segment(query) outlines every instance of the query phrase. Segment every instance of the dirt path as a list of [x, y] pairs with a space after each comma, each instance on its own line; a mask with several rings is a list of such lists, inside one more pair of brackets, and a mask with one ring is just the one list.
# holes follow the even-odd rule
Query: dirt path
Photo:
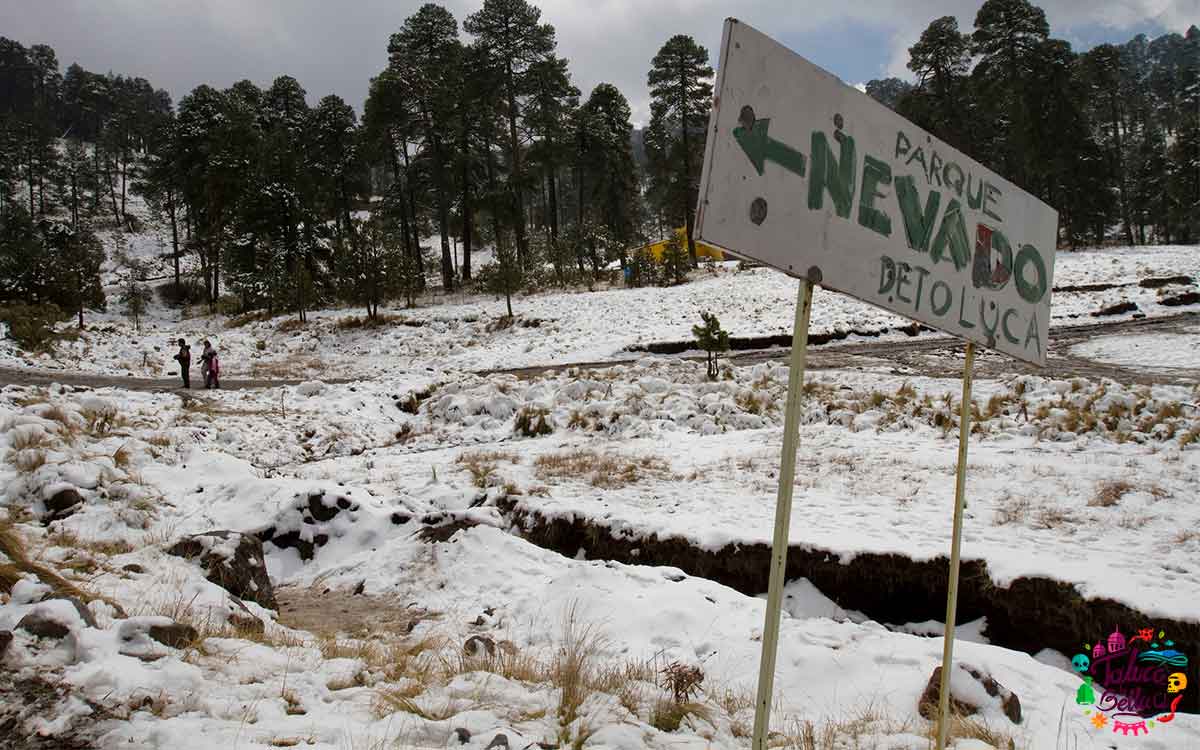
[[[1095, 361], [1074, 355], [1070, 351], [1077, 345], [1102, 336], [1159, 333], [1183, 333], [1200, 325], [1200, 313], [1187, 312], [1176, 315], [1052, 328], [1047, 365], [1042, 369], [990, 351], [980, 350], [976, 358], [975, 373], [976, 378], [995, 378], [1013, 374], [1031, 373], [1059, 377], [1108, 378], [1126, 384], [1195, 384], [1200, 381], [1200, 369], [1160, 367], [1135, 368]], [[809, 347], [808, 369], [873, 369], [888, 368], [898, 373], [953, 378], [961, 377], [963, 342], [941, 334], [922, 334], [911, 339], [845, 344], [831, 344]], [[619, 360], [487, 371], [481, 374], [510, 374], [526, 377], [573, 368], [598, 369], [635, 362], [635, 358]], [[726, 359], [742, 366], [773, 360], [787, 360], [789, 348], [776, 348], [754, 351], [735, 352]], [[703, 360], [703, 356], [689, 356], [685, 359]]]
[[[90, 388], [118, 388], [135, 391], [182, 391], [179, 378], [149, 378], [87, 374], [75, 372], [0, 367], [0, 387], [11, 385], [42, 385], [59, 384]], [[270, 379], [223, 379], [221, 383], [222, 390], [234, 390], [257, 389], [296, 385], [305, 381], [301, 379], [274, 380]], [[204, 393], [203, 380], [196, 373], [193, 377], [191, 392]], [[328, 384], [351, 382], [344, 379], [321, 379]]]

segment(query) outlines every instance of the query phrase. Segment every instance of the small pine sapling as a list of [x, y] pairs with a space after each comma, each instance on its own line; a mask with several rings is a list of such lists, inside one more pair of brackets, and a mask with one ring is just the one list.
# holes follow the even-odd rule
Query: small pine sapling
[[123, 276], [119, 301], [125, 306], [127, 313], [131, 319], [136, 330], [140, 332], [140, 319], [144, 314], [152, 297], [150, 289], [139, 281], [144, 276], [147, 270], [144, 263], [137, 259], [126, 256], [122, 256], [119, 261], [123, 268]]
[[676, 285], [685, 282], [691, 261], [682, 237], [676, 233], [672, 233], [664, 249], [662, 257], [662, 284], [667, 285]]
[[718, 354], [729, 350], [729, 337], [727, 332], [722, 329], [716, 315], [708, 312], [701, 312], [702, 325], [693, 326], [692, 331], [699, 345], [706, 353], [707, 375], [710, 380], [716, 380], [718, 373], [717, 364]]

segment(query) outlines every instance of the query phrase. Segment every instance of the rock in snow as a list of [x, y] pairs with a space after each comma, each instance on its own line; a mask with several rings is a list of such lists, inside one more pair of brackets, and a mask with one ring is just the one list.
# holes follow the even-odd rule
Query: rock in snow
[[198, 639], [198, 631], [191, 625], [176, 623], [171, 623], [164, 625], [151, 625], [147, 632], [150, 638], [172, 648], [183, 648]]
[[[956, 671], [951, 675], [951, 712], [963, 715], [978, 714], [986, 700], [991, 699], [1000, 704], [1001, 710], [1014, 724], [1020, 724], [1022, 716], [1020, 701], [1017, 695], [997, 682], [993, 677], [972, 666], [964, 664], [955, 664]], [[918, 703], [918, 709], [921, 716], [930, 720], [936, 719], [939, 707], [940, 695], [941, 667], [935, 668]]]
[[191, 536], [178, 542], [168, 550], [169, 554], [190, 559], [198, 559], [209, 581], [224, 588], [235, 596], [255, 602], [264, 607], [271, 609], [277, 608], [273, 587], [266, 569], [261, 541], [253, 536], [226, 530], [218, 530]]
[[70, 628], [51, 612], [39, 609], [35, 609], [24, 616], [17, 624], [17, 628], [25, 631], [39, 638], [60, 639], [69, 634]]
[[73, 488], [63, 488], [44, 501], [48, 514], [47, 520], [59, 520], [74, 514], [83, 502], [82, 496]]

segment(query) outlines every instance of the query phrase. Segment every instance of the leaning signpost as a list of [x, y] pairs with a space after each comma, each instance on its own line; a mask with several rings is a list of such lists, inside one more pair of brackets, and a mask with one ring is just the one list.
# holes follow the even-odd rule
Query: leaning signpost
[[696, 238], [739, 256], [761, 262], [799, 279], [771, 566], [752, 748], [766, 750], [788, 543], [799, 419], [813, 286], [836, 290], [966, 340], [954, 513], [940, 697], [938, 750], [945, 748], [958, 579], [973, 358], [977, 344], [1041, 366], [1045, 363], [1058, 213], [1036, 198], [744, 23], [729, 18], [725, 23], [697, 211]]

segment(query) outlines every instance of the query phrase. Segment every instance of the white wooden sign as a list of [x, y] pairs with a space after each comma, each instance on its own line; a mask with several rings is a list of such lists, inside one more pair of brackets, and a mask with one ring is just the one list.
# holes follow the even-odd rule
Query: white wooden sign
[[1039, 365], [1045, 364], [1058, 214], [1047, 205], [760, 32], [733, 18], [724, 27], [714, 107], [709, 127], [697, 216], [697, 238], [733, 253], [855, 297], [953, 335]]

